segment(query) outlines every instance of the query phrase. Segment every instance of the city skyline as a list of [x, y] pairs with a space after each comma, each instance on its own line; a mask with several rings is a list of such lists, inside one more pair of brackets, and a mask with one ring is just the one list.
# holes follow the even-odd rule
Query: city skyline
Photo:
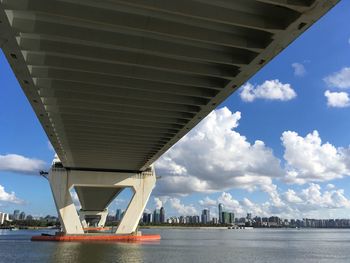
[[[140, 219], [140, 226], [147, 225], [164, 225], [215, 226], [226, 226], [234, 228], [255, 227], [259, 228], [270, 227], [274, 228], [278, 227], [291, 228], [350, 228], [350, 218], [335, 219], [333, 218], [324, 219], [308, 218], [300, 218], [286, 219], [271, 215], [263, 217], [249, 213], [244, 217], [235, 217], [234, 212], [229, 212], [225, 211], [223, 204], [219, 203], [217, 209], [219, 214], [219, 218], [210, 216], [210, 209], [203, 209], [200, 215], [193, 215], [183, 216], [185, 215], [167, 217], [164, 207], [154, 209], [153, 213], [144, 212]], [[44, 217], [34, 217], [30, 214], [26, 215], [23, 211], [18, 210], [14, 210], [12, 214], [4, 213], [0, 211], [0, 227], [7, 228], [15, 227], [18, 223], [22, 227], [38, 226], [38, 224], [48, 224], [49, 228], [60, 223], [56, 216], [47, 215]], [[115, 215], [109, 213], [107, 217], [107, 221], [109, 225], [119, 223], [124, 215], [125, 210], [117, 209]], [[97, 223], [99, 219], [96, 221], [91, 221], [91, 223], [95, 222]], [[220, 210], [222, 215], [220, 218]]]
[[[164, 206], [169, 215], [191, 215], [209, 207], [213, 216], [219, 217], [212, 208], [221, 203], [238, 215], [244, 215], [249, 212], [255, 214], [274, 214], [288, 219], [296, 216], [322, 218], [346, 218], [350, 213], [350, 141], [348, 136], [350, 105], [348, 90], [350, 86], [350, 29], [339, 21], [346, 18], [350, 3], [343, 1], [292, 44], [223, 103], [184, 138], [156, 162], [156, 171], [160, 177], [147, 209]], [[41, 169], [47, 170], [54, 156], [54, 152], [7, 63], [4, 56], [0, 52], [0, 81], [3, 95], [0, 99], [0, 120], [2, 124], [0, 150], [0, 210], [10, 212], [16, 209], [37, 215], [56, 214], [55, 208], [48, 182], [37, 173]], [[129, 188], [109, 207], [114, 213], [118, 207], [126, 207], [131, 194]]]

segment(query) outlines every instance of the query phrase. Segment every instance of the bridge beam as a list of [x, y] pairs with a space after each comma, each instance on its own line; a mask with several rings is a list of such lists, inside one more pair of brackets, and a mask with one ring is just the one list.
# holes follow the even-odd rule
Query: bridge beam
[[[114, 188], [118, 189], [130, 187], [134, 193], [122, 220], [116, 230], [116, 234], [133, 234], [136, 230], [140, 219], [152, 191], [155, 185], [156, 179], [153, 166], [143, 172], [137, 173], [133, 172], [93, 171], [92, 169], [86, 170], [74, 170], [58, 167], [54, 164], [49, 174], [49, 180], [63, 232], [66, 234], [84, 234], [83, 226], [87, 225], [84, 221], [85, 214], [90, 215], [89, 210], [87, 213], [81, 212], [80, 219], [73, 202], [70, 191], [73, 187], [88, 187], [109, 189]], [[97, 215], [101, 215], [100, 223], [104, 225], [103, 215], [107, 216], [107, 213], [104, 214], [105, 207], [97, 211]]]

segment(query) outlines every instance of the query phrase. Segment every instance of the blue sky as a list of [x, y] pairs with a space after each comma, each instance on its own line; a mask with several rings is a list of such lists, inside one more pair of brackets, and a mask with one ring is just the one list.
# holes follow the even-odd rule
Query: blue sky
[[[272, 213], [286, 217], [303, 216], [326, 217], [350, 217], [350, 158], [347, 152], [350, 142], [350, 108], [347, 94], [350, 90], [350, 33], [349, 22], [350, 1], [342, 1], [247, 82], [251, 85], [245, 84], [246, 91], [254, 97], [253, 101], [245, 101], [242, 97], [242, 88], [226, 100], [219, 108], [227, 107], [227, 111], [217, 111], [211, 120], [216, 124], [223, 115], [238, 126], [233, 129], [238, 135], [247, 137], [245, 142], [249, 143], [246, 156], [255, 156], [256, 151], [251, 147], [256, 140], [264, 141], [264, 149], [272, 150], [269, 161], [278, 160], [282, 169], [274, 175], [251, 175], [252, 182], [241, 184], [241, 174], [252, 172], [244, 169], [237, 172], [237, 180], [231, 184], [225, 183], [226, 175], [217, 175], [218, 186], [213, 190], [199, 183], [211, 182], [212, 174], [195, 174], [188, 172], [195, 169], [181, 160], [174, 159], [171, 152], [166, 155], [170, 160], [160, 159], [158, 174], [164, 175], [165, 179], [160, 180], [147, 208], [151, 210], [160, 205], [164, 205], [169, 215], [198, 213], [202, 208], [209, 207], [215, 215], [217, 202], [223, 202], [228, 210], [234, 210], [238, 215], [246, 212], [261, 213]], [[5, 59], [4, 55], [0, 52], [0, 158], [9, 154], [16, 154], [32, 159], [42, 160], [48, 165], [52, 160], [54, 153], [49, 144], [47, 138]], [[10, 172], [0, 165], [0, 211], [12, 212], [16, 208], [35, 215], [56, 214], [48, 182], [43, 178], [25, 173]], [[198, 183], [198, 187], [192, 187], [183, 192], [167, 187], [172, 180], [170, 174], [177, 173], [165, 167], [168, 162], [186, 168], [187, 172], [178, 175]], [[298, 153], [305, 146], [316, 160], [300, 164]], [[313, 144], [305, 144], [305, 137], [316, 130], [321, 141], [321, 145]], [[126, 200], [131, 197], [129, 191], [120, 196], [121, 201], [112, 203], [111, 210], [126, 206]], [[268, 81], [279, 80], [269, 84], [281, 89], [282, 94], [275, 96], [267, 92]], [[302, 178], [304, 182], [286, 179], [286, 173], [292, 170], [298, 174], [297, 179]], [[180, 143], [177, 148], [170, 150], [187, 154], [192, 153]], [[234, 134], [222, 131], [217, 132], [230, 139]], [[192, 133], [204, 131], [205, 124]], [[281, 135], [287, 131], [295, 132], [285, 134], [283, 146]], [[243, 157], [254, 165], [257, 160]], [[299, 148], [292, 148], [295, 141], [299, 142]], [[268, 163], [260, 164], [263, 171]], [[211, 145], [207, 142], [203, 142], [204, 148]], [[240, 112], [241, 116], [238, 120], [235, 112]], [[333, 148], [325, 147], [327, 141]], [[283, 157], [288, 150], [290, 157]], [[262, 159], [268, 155], [265, 151]], [[337, 152], [332, 155], [332, 148]], [[215, 152], [213, 157], [220, 156]], [[227, 168], [222, 165], [223, 172]], [[259, 182], [255, 178], [263, 178]], [[325, 96], [327, 89], [329, 96]]]

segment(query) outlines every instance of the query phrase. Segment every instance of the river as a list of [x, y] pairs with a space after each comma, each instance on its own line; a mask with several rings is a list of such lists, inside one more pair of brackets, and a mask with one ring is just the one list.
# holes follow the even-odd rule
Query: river
[[162, 237], [161, 241], [137, 243], [125, 243], [97, 242], [93, 243], [65, 242], [31, 242], [30, 237], [46, 231], [40, 230], [22, 230], [16, 231], [0, 230], [0, 262], [66, 262], [150, 262], [154, 263], [189, 262], [233, 262], [237, 263], [262, 262], [300, 262], [304, 263], [315, 262], [350, 262], [350, 230], [344, 229], [264, 229], [242, 230], [186, 229], [145, 229], [143, 233], [159, 233]]

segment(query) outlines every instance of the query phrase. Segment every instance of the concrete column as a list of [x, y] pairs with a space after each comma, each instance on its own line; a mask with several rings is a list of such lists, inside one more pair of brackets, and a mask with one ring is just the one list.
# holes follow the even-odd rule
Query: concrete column
[[89, 227], [89, 226], [86, 221], [86, 216], [92, 216], [90, 215], [96, 216], [100, 216], [100, 219], [97, 225], [97, 227], [104, 227], [105, 225], [108, 214], [108, 209], [106, 208], [105, 210], [101, 211], [92, 211], [80, 210], [79, 213], [80, 220], [82, 224], [83, 227], [85, 228]]
[[155, 185], [156, 179], [153, 167], [150, 171], [144, 172], [134, 179], [134, 182], [132, 186], [134, 194], [130, 202], [120, 223], [116, 231], [117, 234], [126, 234], [135, 233], [140, 219], [149, 199], [151, 193]]
[[[80, 219], [73, 202], [69, 190], [73, 187], [89, 187], [105, 189], [111, 188], [122, 189], [126, 187], [132, 187], [134, 194], [116, 231], [117, 234], [130, 234], [135, 233], [142, 214], [145, 208], [151, 193], [155, 185], [156, 178], [153, 166], [143, 172], [137, 173], [110, 172], [100, 171], [67, 170], [63, 168], [55, 168], [54, 165], [49, 174], [49, 180], [60, 220], [65, 234], [84, 234], [83, 227], [87, 227], [83, 210], [81, 213]], [[104, 226], [108, 213], [107, 211], [91, 211], [87, 210], [86, 215], [92, 212], [101, 216], [99, 225]], [[85, 204], [87, 200], [99, 200], [99, 195], [102, 199], [104, 191], [94, 191], [93, 199], [91, 195], [84, 199]], [[106, 209], [101, 207], [99, 209]]]
[[67, 234], [83, 234], [84, 232], [78, 215], [74, 204], [69, 191], [71, 187], [69, 183], [69, 176], [68, 172], [64, 169], [58, 168], [52, 168], [49, 174], [49, 180], [54, 199], [60, 222], [64, 232]]

